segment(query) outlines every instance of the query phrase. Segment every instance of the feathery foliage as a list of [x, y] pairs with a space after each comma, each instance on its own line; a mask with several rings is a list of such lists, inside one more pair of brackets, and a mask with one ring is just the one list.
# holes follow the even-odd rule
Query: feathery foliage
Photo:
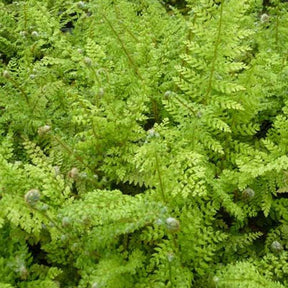
[[166, 1], [147, 0], [89, 1], [4, 1], [0, 2], [0, 210], [0, 288], [48, 287], [113, 287], [117, 288], [172, 287], [287, 287], [288, 216], [287, 212], [288, 172], [288, 92], [287, 81], [288, 17], [286, 1], [234, 0], [186, 0], [173, 7]]

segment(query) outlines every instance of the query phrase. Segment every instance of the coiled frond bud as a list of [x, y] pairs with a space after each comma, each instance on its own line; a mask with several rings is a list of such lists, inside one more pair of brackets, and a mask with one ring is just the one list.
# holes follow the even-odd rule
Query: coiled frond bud
[[41, 136], [45, 135], [47, 133], [51, 130], [51, 126], [47, 125], [45, 125], [38, 128], [38, 134]]
[[173, 233], [178, 232], [180, 229], [180, 222], [176, 219], [172, 217], [170, 217], [166, 219], [166, 226], [167, 230]]
[[274, 252], [278, 253], [282, 251], [283, 250], [283, 246], [277, 241], [273, 241], [273, 243], [271, 245], [271, 250]]
[[68, 175], [69, 177], [75, 180], [76, 179], [79, 177], [79, 172], [78, 168], [74, 167], [69, 171]]
[[41, 197], [39, 190], [37, 189], [32, 189], [26, 193], [24, 197], [25, 200], [27, 204], [31, 206], [35, 206], [39, 201], [40, 199], [40, 195]]

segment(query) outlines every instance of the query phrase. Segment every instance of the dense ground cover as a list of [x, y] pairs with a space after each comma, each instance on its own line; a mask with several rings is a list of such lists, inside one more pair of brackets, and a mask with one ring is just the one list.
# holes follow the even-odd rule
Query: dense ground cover
[[0, 275], [0, 288], [23, 287], [113, 287], [117, 288], [166, 287], [246, 287], [288, 287], [288, 282], [288, 155], [288, 69], [287, 65], [288, 21], [286, 1], [219, 0], [159, 1], [154, 0], [82, 1], [28, 0], [24, 1], [0, 1]]

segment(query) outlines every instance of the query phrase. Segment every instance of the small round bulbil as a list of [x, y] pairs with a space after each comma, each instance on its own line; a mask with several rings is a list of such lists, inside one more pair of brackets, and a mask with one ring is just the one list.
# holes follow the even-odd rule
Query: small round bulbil
[[31, 205], [29, 206], [34, 206], [39, 202], [40, 198], [40, 193], [38, 189], [32, 189], [30, 190], [25, 194], [24, 198], [27, 204]]
[[168, 217], [170, 218], [167, 218], [165, 222], [166, 222], [166, 226], [168, 230], [169, 231], [175, 233], [173, 232], [178, 232], [180, 229], [180, 222], [176, 219], [172, 217]]
[[274, 252], [281, 252], [283, 250], [283, 246], [277, 241], [273, 241], [271, 245], [271, 250]]
[[169, 90], [164, 93], [164, 98], [167, 99], [172, 95], [172, 92]]
[[84, 58], [84, 62], [87, 66], [91, 66], [92, 65], [92, 61], [91, 58], [87, 57]]
[[4, 70], [2, 74], [4, 78], [9, 79], [10, 78], [10, 74], [8, 70]]
[[86, 6], [85, 2], [81, 1], [80, 0], [77, 4], [77, 5], [80, 9], [84, 9]]
[[36, 38], [39, 37], [39, 33], [36, 31], [32, 31], [31, 34], [31, 36]]
[[47, 125], [45, 125], [38, 128], [38, 134], [41, 136], [45, 135], [47, 133], [51, 130], [51, 126]]
[[168, 262], [172, 262], [175, 258], [175, 257], [174, 253], [171, 252], [167, 254], [167, 256]]
[[246, 189], [242, 191], [242, 195], [244, 199], [252, 199], [255, 195], [255, 191], [252, 189], [248, 187], [247, 189], [246, 187]]
[[262, 13], [260, 20], [262, 23], [269, 22], [270, 18], [270, 16], [268, 14], [264, 13], [263, 15]]
[[79, 176], [79, 172], [78, 168], [74, 167], [69, 171], [68, 176], [73, 179], [77, 179]]
[[62, 226], [64, 227], [68, 227], [71, 223], [71, 221], [69, 217], [66, 216], [62, 218]]

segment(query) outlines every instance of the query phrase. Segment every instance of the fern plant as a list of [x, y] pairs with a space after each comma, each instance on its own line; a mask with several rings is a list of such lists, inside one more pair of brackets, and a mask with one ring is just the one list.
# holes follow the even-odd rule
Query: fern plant
[[287, 3], [274, 0], [264, 7], [262, 1], [212, 0], [189, 1], [178, 9], [156, 1], [46, 1], [1, 1], [0, 12], [1, 91], [0, 146], [0, 211], [1, 246], [0, 263], [1, 287], [250, 287], [287, 287], [287, 236], [287, 130]]

